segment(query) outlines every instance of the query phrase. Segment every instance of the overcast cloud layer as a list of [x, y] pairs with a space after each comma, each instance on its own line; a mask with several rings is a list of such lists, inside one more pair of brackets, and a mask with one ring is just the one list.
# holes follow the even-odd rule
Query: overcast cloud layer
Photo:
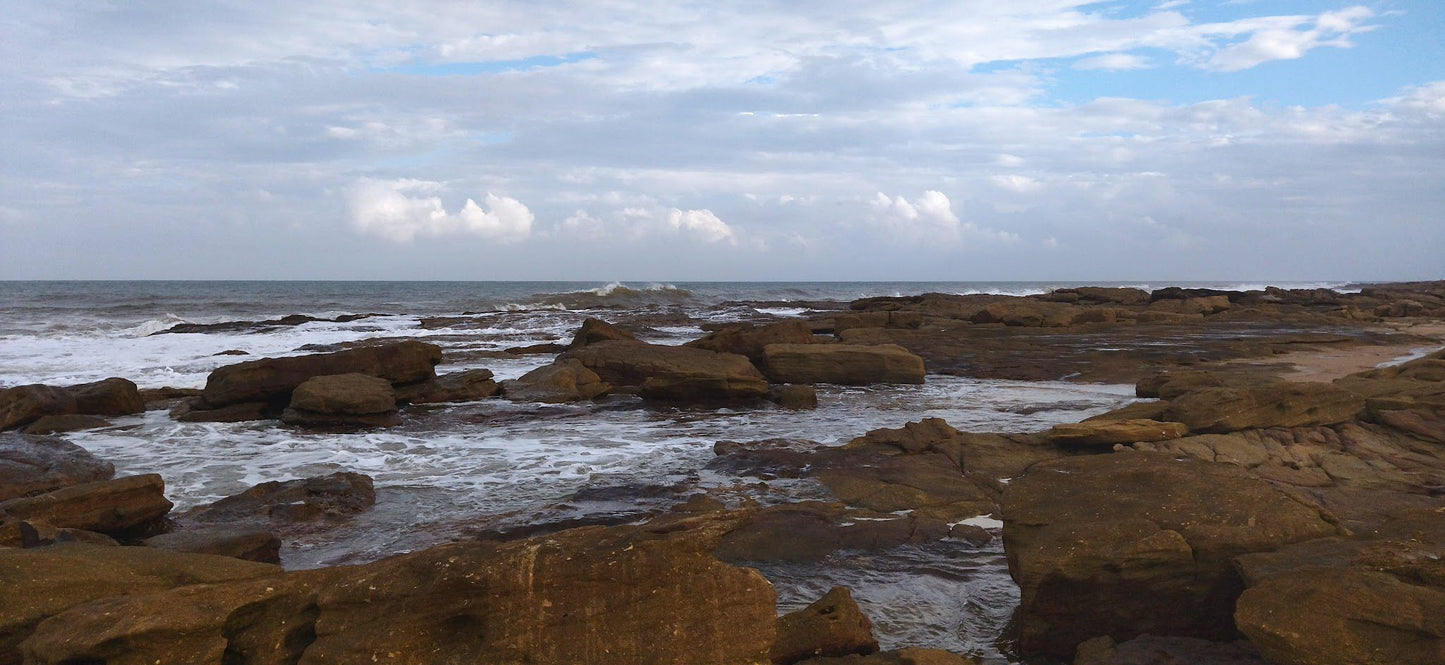
[[1183, 280], [1419, 279], [1445, 276], [1445, 12], [1435, 0], [1336, 2], [1281, 0], [850, 2], [647, 3], [127, 2], [11, 2], [0, 8], [0, 279], [66, 279]]

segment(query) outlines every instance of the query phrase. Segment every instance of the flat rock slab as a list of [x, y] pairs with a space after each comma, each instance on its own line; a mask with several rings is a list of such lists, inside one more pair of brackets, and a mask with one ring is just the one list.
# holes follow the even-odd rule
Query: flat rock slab
[[435, 345], [413, 341], [405, 341], [400, 343], [351, 349], [330, 353], [256, 360], [218, 368], [209, 375], [202, 397], [206, 407], [211, 408], [246, 402], [271, 402], [281, 399], [285, 404], [293, 390], [307, 380], [319, 376], [359, 373], [382, 378], [394, 385], [416, 383], [435, 378], [434, 366], [441, 361], [441, 349]]
[[924, 382], [925, 370], [922, 358], [897, 345], [815, 344], [770, 344], [763, 349], [764, 363], [769, 379], [777, 383], [797, 383], [801, 384], [824, 383], [844, 385], [894, 384], [920, 384]]
[[616, 386], [639, 386], [644, 398], [666, 401], [713, 401], [763, 398], [768, 392], [768, 381], [745, 356], [686, 347], [678, 347], [621, 340], [607, 340], [589, 344], [559, 356], [559, 360], [575, 359], [599, 376], [601, 380]]
[[1116, 444], [1128, 444], [1140, 442], [1153, 442], [1180, 438], [1189, 432], [1187, 426], [1181, 423], [1159, 421], [1148, 419], [1129, 419], [1114, 421], [1095, 421], [1056, 425], [1048, 431], [1048, 442], [1057, 445], [1088, 447], [1110, 447]]
[[55, 527], [78, 529], [119, 536], [144, 528], [167, 514], [173, 505], [164, 495], [164, 483], [158, 474], [146, 474], [69, 486], [36, 496], [0, 501], [0, 521], [15, 520], [43, 522]]
[[1019, 646], [1026, 653], [1071, 658], [1078, 643], [1103, 634], [1121, 642], [1143, 634], [1187, 636], [1223, 640], [1234, 634], [1233, 609], [1243, 584], [1231, 561], [1237, 554], [1273, 550], [1284, 545], [1338, 534], [1338, 528], [1320, 510], [1266, 484], [1238, 466], [1178, 459], [1171, 455], [1132, 452], [1079, 456], [1041, 462], [1008, 486], [1001, 503], [1005, 525], [1003, 535], [1011, 575], [1021, 587], [1021, 607], [1015, 618], [1020, 630]]

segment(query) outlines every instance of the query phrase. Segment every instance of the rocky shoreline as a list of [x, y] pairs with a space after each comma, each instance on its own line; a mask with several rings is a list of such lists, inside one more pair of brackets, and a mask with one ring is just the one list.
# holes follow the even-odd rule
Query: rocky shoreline
[[[1434, 350], [1394, 366], [1373, 368], [1381, 350], [1439, 349], [1445, 329], [1445, 282], [1370, 286], [1357, 292], [1075, 288], [1032, 297], [927, 295], [861, 300], [815, 317], [718, 326], [684, 346], [649, 345], [618, 326], [589, 319], [568, 343], [515, 351], [557, 354], [554, 363], [500, 384], [485, 369], [436, 375], [442, 349], [416, 340], [380, 339], [327, 353], [246, 361], [213, 371], [203, 391], [141, 391], [121, 377], [79, 386], [19, 386], [0, 391], [0, 431], [0, 469], [0, 583], [12, 600], [0, 609], [0, 663], [513, 663], [960, 663], [967, 656], [915, 647], [880, 653], [870, 625], [845, 588], [781, 618], [762, 564], [944, 541], [964, 556], [996, 536], [968, 521], [982, 514], [1000, 517], [1009, 571], [1023, 594], [1007, 642], [1017, 657], [1089, 665], [1137, 663], [1441, 663], [1445, 649], [1445, 352]], [[376, 498], [370, 479], [354, 472], [257, 486], [244, 493], [174, 515], [156, 474], [113, 478], [114, 468], [55, 433], [104, 425], [105, 418], [164, 408], [182, 422], [276, 419], [287, 426], [322, 430], [386, 427], [426, 413], [419, 405], [491, 399], [554, 403], [636, 396], [646, 404], [743, 409], [767, 401], [798, 410], [817, 405], [813, 384], [916, 384], [930, 374], [1009, 379], [1131, 382], [1146, 401], [1084, 421], [1026, 434], [963, 432], [936, 418], [868, 432], [839, 447], [794, 440], [719, 441], [710, 468], [752, 483], [808, 478], [828, 489], [829, 500], [764, 504], [704, 493], [679, 496], [671, 510], [612, 525], [542, 524], [352, 566], [288, 572], [277, 566], [279, 543], [300, 533], [323, 533], [368, 510]], [[1302, 374], [1298, 365], [1324, 356], [1335, 361]]]

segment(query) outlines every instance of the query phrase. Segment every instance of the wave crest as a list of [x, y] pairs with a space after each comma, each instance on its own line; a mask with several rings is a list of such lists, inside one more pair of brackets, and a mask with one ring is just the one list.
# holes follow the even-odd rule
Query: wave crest
[[534, 298], [533, 306], [573, 310], [607, 308], [622, 308], [652, 305], [682, 305], [694, 300], [693, 291], [664, 283], [653, 283], [643, 287], [633, 287], [620, 282], [612, 282], [600, 287], [586, 290], [549, 294], [540, 294]]

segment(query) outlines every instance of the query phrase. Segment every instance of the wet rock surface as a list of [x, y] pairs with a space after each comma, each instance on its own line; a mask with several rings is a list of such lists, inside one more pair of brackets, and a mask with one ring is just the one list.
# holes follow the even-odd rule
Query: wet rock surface
[[39, 494], [67, 486], [111, 479], [115, 472], [113, 464], [100, 459], [82, 448], [61, 438], [10, 433], [0, 434], [0, 501]]

